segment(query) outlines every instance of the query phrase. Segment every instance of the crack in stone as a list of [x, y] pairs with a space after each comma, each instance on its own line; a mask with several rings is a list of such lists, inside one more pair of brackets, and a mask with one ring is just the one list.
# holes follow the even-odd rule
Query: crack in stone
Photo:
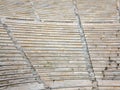
[[41, 80], [39, 75], [38, 74], [36, 70], [32, 64], [29, 58], [24, 51], [20, 44], [18, 44], [18, 43], [15, 37], [14, 37], [12, 32], [10, 28], [5, 22], [5, 18], [1, 18], [0, 20], [0, 24], [3, 26], [11, 40], [18, 51], [20, 51], [21, 55], [24, 57], [28, 64], [31, 68], [33, 76], [35, 76], [35, 81], [36, 79], [39, 84], [43, 84], [45, 88], [45, 89], [42, 90], [49, 90], [46, 88], [48, 88], [46, 84], [45, 86], [45, 83]]
[[75, 0], [71, 0], [73, 1], [74, 11], [75, 14], [78, 21], [79, 30], [80, 34], [81, 41], [83, 46], [85, 60], [86, 62], [86, 66], [89, 76], [89, 77], [92, 82], [92, 90], [99, 90], [98, 85], [98, 83], [96, 79], [92, 64], [89, 52], [87, 43], [83, 28], [81, 23], [80, 16], [78, 12], [77, 1]]

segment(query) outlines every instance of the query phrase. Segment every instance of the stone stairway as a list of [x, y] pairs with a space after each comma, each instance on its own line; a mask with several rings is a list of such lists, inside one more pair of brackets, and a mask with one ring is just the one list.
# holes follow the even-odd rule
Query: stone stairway
[[120, 1], [118, 0], [57, 0], [0, 0], [0, 90], [120, 90], [120, 5]]

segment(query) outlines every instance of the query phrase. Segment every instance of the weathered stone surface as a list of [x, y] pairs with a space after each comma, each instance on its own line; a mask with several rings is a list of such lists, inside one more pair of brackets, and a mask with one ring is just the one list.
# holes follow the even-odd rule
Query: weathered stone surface
[[120, 36], [120, 0], [0, 0], [0, 89], [3, 90], [99, 90], [120, 90]]

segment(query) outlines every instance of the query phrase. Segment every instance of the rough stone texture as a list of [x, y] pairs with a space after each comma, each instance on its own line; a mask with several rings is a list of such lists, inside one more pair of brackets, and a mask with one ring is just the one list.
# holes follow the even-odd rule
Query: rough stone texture
[[0, 90], [99, 90], [120, 90], [120, 28], [120, 0], [0, 0]]
[[10, 86], [4, 88], [1, 90], [40, 90], [44, 89], [44, 85], [43, 84], [35, 83], [27, 83], [25, 84], [13, 85], [12, 87]]
[[81, 21], [84, 23], [113, 23], [118, 22], [118, 19], [119, 15], [118, 17], [117, 4], [117, 0], [109, 0], [111, 1], [105, 0], [77, 0], [78, 2], [77, 1], [80, 17], [81, 17]]

